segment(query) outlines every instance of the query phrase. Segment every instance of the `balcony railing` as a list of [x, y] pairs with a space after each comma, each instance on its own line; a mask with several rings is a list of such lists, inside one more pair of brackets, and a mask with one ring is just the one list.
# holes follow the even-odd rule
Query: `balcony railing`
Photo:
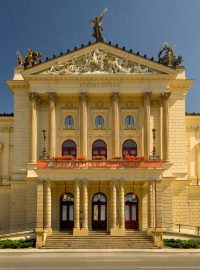
[[86, 169], [107, 168], [112, 169], [125, 168], [129, 168], [152, 169], [161, 168], [162, 166], [162, 161], [160, 160], [142, 160], [144, 161], [133, 160], [129, 161], [125, 160], [86, 160], [82, 161], [78, 160], [51, 160], [47, 161], [38, 161], [37, 166], [38, 169], [54, 168], [55, 169]]

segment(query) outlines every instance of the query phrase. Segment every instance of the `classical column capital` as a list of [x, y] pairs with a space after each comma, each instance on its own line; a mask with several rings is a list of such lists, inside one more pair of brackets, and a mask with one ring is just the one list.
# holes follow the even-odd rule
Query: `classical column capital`
[[47, 92], [49, 100], [50, 101], [51, 101], [55, 102], [56, 100], [57, 94], [54, 92]]
[[152, 93], [153, 92], [144, 92], [143, 95], [143, 99], [146, 100], [150, 100]]
[[111, 180], [110, 182], [110, 186], [111, 190], [112, 188], [116, 188], [118, 183], [118, 181], [116, 180]]
[[89, 183], [90, 182], [86, 179], [85, 179], [81, 181], [82, 185], [83, 186], [88, 187]]
[[164, 101], [168, 100], [171, 95], [171, 92], [162, 92], [161, 95], [161, 99]]
[[29, 97], [32, 102], [36, 102], [38, 99], [38, 94], [35, 92], [30, 92], [29, 95]]
[[117, 92], [113, 92], [112, 91], [111, 96], [112, 101], [118, 101], [120, 96], [119, 97], [119, 93]]
[[87, 101], [88, 98], [86, 92], [81, 92], [79, 97], [80, 101]]

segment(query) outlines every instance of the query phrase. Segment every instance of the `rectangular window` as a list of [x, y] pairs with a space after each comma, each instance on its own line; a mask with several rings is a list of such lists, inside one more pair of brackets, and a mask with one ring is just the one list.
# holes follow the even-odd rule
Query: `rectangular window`
[[136, 221], [136, 205], [132, 205], [132, 221]]
[[73, 205], [69, 205], [69, 221], [73, 221], [73, 209], [74, 211], [73, 207], [74, 209]]
[[94, 205], [93, 211], [94, 210], [93, 216], [93, 220], [96, 221], [98, 221], [98, 205]]
[[106, 211], [105, 205], [101, 205], [101, 221], [105, 221], [106, 219], [106, 214], [105, 209]]
[[130, 219], [130, 214], [129, 205], [125, 205], [125, 217], [126, 221], [129, 221]]
[[66, 221], [67, 219], [67, 205], [63, 205], [62, 208], [62, 221]]

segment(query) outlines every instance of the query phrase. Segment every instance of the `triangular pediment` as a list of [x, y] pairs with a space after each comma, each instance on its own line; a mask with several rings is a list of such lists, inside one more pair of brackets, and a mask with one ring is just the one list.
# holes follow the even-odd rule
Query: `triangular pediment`
[[178, 74], [176, 70], [142, 57], [138, 56], [134, 54], [104, 43], [95, 43], [83, 48], [74, 51], [43, 63], [37, 65], [27, 69], [23, 72], [23, 76], [37, 76], [41, 77], [46, 76], [51, 76], [86, 75], [93, 75], [100, 74], [98, 75], [115, 74], [130, 74], [161, 75], [163, 74], [174, 75]]

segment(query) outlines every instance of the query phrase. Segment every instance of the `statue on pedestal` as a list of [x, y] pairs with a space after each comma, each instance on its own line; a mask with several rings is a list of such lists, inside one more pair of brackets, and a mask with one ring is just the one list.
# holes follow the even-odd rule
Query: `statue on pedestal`
[[98, 16], [96, 17], [92, 20], [89, 21], [94, 25], [93, 28], [93, 32], [92, 36], [96, 39], [96, 42], [104, 42], [104, 38], [102, 32], [103, 31], [102, 26], [102, 22], [104, 14], [108, 11], [107, 10], [106, 7], [103, 12]]
[[[158, 57], [159, 63], [161, 63], [167, 66], [173, 66], [171, 67], [179, 66], [183, 60], [182, 56], [180, 56], [176, 57], [174, 54], [173, 50], [169, 47], [168, 48], [167, 43], [164, 43], [163, 45], [163, 49], [158, 53]], [[165, 53], [163, 56], [164, 51]]]

